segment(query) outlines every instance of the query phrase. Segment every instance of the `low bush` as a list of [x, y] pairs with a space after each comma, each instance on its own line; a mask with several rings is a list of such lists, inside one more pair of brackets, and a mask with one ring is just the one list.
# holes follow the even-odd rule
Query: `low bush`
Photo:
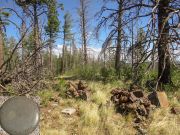
[[96, 80], [100, 78], [100, 70], [99, 66], [86, 65], [77, 67], [76, 68], [66, 72], [65, 75], [72, 75], [79, 79], [90, 80]]
[[41, 105], [47, 106], [48, 104], [48, 103], [53, 96], [53, 91], [51, 90], [42, 90], [37, 93], [38, 95], [41, 99]]
[[66, 85], [66, 81], [64, 79], [60, 78], [58, 78], [57, 83], [56, 82], [53, 86], [53, 90], [58, 91], [61, 96], [64, 97], [65, 97]]

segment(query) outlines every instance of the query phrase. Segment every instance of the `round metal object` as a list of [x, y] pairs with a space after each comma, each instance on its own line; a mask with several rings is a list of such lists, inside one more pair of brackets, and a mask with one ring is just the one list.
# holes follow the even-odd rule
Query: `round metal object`
[[1, 106], [0, 111], [0, 124], [1, 126], [5, 131], [11, 135], [28, 135], [34, 131], [38, 125], [40, 116], [39, 114], [39, 110], [38, 106], [34, 101], [23, 96], [17, 96], [19, 97], [14, 97], [9, 99]]

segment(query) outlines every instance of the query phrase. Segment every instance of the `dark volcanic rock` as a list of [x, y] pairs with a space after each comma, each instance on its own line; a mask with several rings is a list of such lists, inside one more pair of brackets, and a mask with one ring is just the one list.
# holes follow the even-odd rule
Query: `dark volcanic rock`
[[67, 87], [66, 96], [70, 98], [79, 98], [84, 100], [88, 100], [90, 96], [90, 93], [91, 89], [89, 88], [88, 87], [86, 83], [86, 82], [81, 81], [73, 82], [69, 81], [67, 84]]
[[[112, 94], [111, 99], [115, 105], [117, 112], [119, 112], [123, 114], [134, 113], [136, 116], [137, 117], [141, 116], [146, 117], [148, 116], [151, 108], [151, 103], [148, 98], [149, 97], [145, 96], [144, 92], [138, 88], [134, 86], [134, 87], [130, 89], [132, 90], [122, 89], [117, 88], [112, 90], [111, 93]], [[137, 89], [139, 90], [136, 90]]]

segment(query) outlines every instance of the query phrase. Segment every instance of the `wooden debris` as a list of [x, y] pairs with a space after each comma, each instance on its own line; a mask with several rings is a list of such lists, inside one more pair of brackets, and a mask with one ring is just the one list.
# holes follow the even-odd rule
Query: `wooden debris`
[[7, 91], [7, 90], [4, 86], [0, 84], [0, 89]]

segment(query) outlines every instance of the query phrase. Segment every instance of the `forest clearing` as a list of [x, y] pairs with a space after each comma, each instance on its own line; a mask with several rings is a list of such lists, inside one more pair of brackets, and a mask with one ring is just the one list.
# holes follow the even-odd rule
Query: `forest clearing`
[[[0, 108], [0, 124], [3, 128], [3, 122], [2, 113], [3, 107], [1, 99], [5, 98], [18, 97], [37, 98], [36, 110], [40, 111], [40, 115], [37, 119], [39, 126], [38, 128], [41, 135], [180, 135], [180, 24], [180, 0], [72, 0], [1, 0], [0, 3]], [[8, 135], [1, 132], [0, 127], [0, 135]], [[19, 135], [10, 131], [11, 135]]]
[[[98, 134], [103, 135], [132, 135], [138, 133], [142, 134], [159, 135], [161, 134], [166, 135], [172, 135], [170, 134], [178, 135], [180, 132], [179, 128], [179, 124], [180, 119], [179, 115], [172, 113], [171, 108], [179, 106], [179, 92], [172, 93], [168, 93], [168, 97], [170, 104], [168, 108], [158, 108], [152, 111], [152, 114], [146, 119], [139, 123], [135, 123], [135, 118], [133, 114], [123, 115], [117, 113], [113, 105], [107, 103], [110, 101], [111, 93], [110, 93], [112, 89], [117, 87], [122, 88], [128, 87], [128, 82], [127, 84], [123, 82], [119, 81], [114, 82], [105, 84], [105, 85], [101, 82], [88, 81], [88, 86], [92, 89], [92, 93], [90, 101], [79, 100], [72, 98], [63, 98], [63, 96], [57, 96], [61, 93], [47, 90], [39, 94], [43, 102], [42, 103], [41, 114], [42, 112], [40, 125], [41, 127], [41, 133], [44, 135], [67, 135], [71, 134], [84, 135], [94, 135]], [[64, 114], [63, 115], [62, 110], [70, 107], [76, 109], [76, 113], [72, 115]]]

